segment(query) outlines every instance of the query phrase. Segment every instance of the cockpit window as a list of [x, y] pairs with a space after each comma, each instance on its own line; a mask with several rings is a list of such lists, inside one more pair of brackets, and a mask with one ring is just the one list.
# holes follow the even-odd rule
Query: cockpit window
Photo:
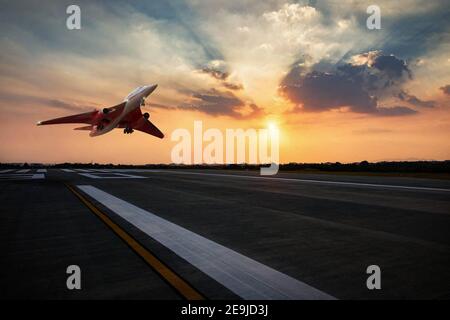
[[131, 92], [125, 99], [125, 100], [129, 99], [133, 96], [140, 92], [144, 87], [145, 89], [145, 86], [141, 86], [139, 87], [138, 87]]

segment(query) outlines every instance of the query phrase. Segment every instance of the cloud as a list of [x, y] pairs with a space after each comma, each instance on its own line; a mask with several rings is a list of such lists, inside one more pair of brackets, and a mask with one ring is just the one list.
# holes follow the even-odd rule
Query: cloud
[[382, 15], [387, 19], [383, 19], [382, 26], [389, 34], [379, 43], [385, 50], [400, 55], [406, 55], [412, 58], [426, 55], [430, 51], [444, 43], [449, 39], [448, 31], [450, 27], [450, 15], [448, 10], [442, 9], [446, 0], [438, 0], [436, 1], [410, 1], [410, 5], [402, 3], [396, 5], [399, 6], [391, 19], [385, 16], [385, 4], [380, 5], [382, 9]]
[[412, 115], [418, 113], [417, 111], [404, 106], [395, 106], [393, 107], [379, 107], [377, 108], [377, 112], [376, 114], [380, 116], [399, 116]]
[[[378, 106], [380, 99], [390, 95], [394, 92], [398, 92], [405, 81], [413, 77], [405, 61], [391, 55], [385, 55], [380, 51], [372, 51], [366, 53], [358, 54], [351, 57], [349, 62], [336, 66], [322, 61], [308, 68], [302, 63], [295, 65], [282, 80], [280, 86], [280, 92], [290, 101], [297, 105], [294, 111], [318, 112], [347, 107], [351, 112], [387, 116], [411, 115], [417, 112], [405, 106], [395, 106], [391, 108]], [[429, 108], [433, 102], [423, 101], [402, 91], [401, 97], [410, 104]], [[325, 69], [330, 71], [317, 71], [314, 69]]]
[[392, 133], [393, 131], [393, 130], [382, 128], [366, 128], [364, 129], [354, 130], [351, 132], [358, 134], [370, 135], [375, 134], [379, 134]]
[[195, 92], [191, 94], [190, 99], [178, 107], [179, 109], [199, 111], [214, 116], [228, 116], [237, 119], [248, 119], [260, 116], [264, 114], [264, 110], [253, 103], [248, 103], [235, 96], [231, 91], [221, 92], [215, 89], [211, 89], [204, 92]]
[[221, 60], [213, 60], [208, 63], [208, 65], [202, 68], [201, 71], [209, 75], [218, 80], [222, 80], [222, 81], [226, 80], [229, 76], [226, 65], [225, 61]]
[[420, 99], [413, 95], [409, 94], [405, 91], [401, 91], [398, 95], [399, 99], [408, 103], [414, 106], [425, 108], [434, 108], [435, 106], [435, 101], [425, 101]]
[[224, 93], [220, 92], [215, 89], [211, 89], [210, 91], [203, 93], [195, 93], [191, 96], [193, 97], [192, 104], [193, 107], [211, 115], [227, 115], [234, 114], [236, 109], [244, 106], [244, 102], [238, 98], [230, 92], [226, 92]]
[[228, 75], [227, 73], [222, 72], [218, 70], [208, 69], [210, 68], [205, 68], [201, 71], [209, 75], [218, 80], [219, 80], [223, 81], [227, 79]]
[[172, 106], [164, 104], [148, 102], [146, 102], [146, 106], [147, 106], [160, 109], [168, 110], [172, 110], [179, 109], [175, 106]]
[[249, 103], [250, 112], [247, 113], [242, 115], [241, 116], [242, 119], [248, 119], [259, 118], [266, 115], [267, 114], [264, 110], [264, 109], [260, 107], [253, 103], [251, 103], [250, 105]]
[[232, 90], [243, 90], [244, 88], [242, 84], [237, 84], [226, 82], [224, 82], [223, 85], [225, 88]]
[[[153, 97], [155, 103], [171, 108], [183, 104], [187, 98], [179, 90], [186, 89], [203, 94], [213, 87], [217, 90], [232, 91], [239, 100], [248, 100], [257, 105], [271, 108], [271, 104], [277, 97], [277, 87], [285, 73], [302, 54], [311, 57], [301, 75], [314, 71], [331, 74], [334, 80], [344, 82], [341, 86], [346, 90], [352, 83], [363, 82], [356, 90], [355, 97], [340, 100], [349, 101], [354, 112], [375, 113], [373, 103], [387, 105], [381, 99], [399, 92], [412, 75], [410, 68], [398, 55], [410, 59], [419, 58], [415, 52], [396, 51], [396, 48], [419, 48], [428, 35], [434, 35], [427, 44], [435, 43], [446, 28], [442, 18], [429, 33], [430, 18], [445, 14], [441, 3], [418, 0], [408, 0], [410, 4], [402, 5], [390, 1], [380, 0], [383, 15], [382, 30], [368, 31], [365, 25], [367, 1], [342, 2], [338, 5], [324, 1], [249, 0], [244, 3], [216, 0], [205, 3], [190, 0], [135, 2], [112, 1], [108, 5], [98, 2], [79, 0], [82, 11], [82, 29], [79, 33], [65, 29], [66, 3], [44, 0], [29, 5], [27, 11], [17, 2], [6, 2], [0, 16], [0, 26], [8, 36], [1, 39], [0, 66], [0, 86], [12, 86], [17, 92], [24, 88], [29, 92], [44, 92], [61, 100], [79, 95], [88, 100], [104, 99], [102, 103], [113, 102], [135, 86], [153, 82], [159, 84], [158, 94]], [[393, 37], [389, 35], [395, 31], [389, 21], [402, 19], [404, 26], [394, 25], [400, 31]], [[367, 59], [366, 63], [360, 64], [346, 59], [362, 52], [360, 59]], [[386, 51], [397, 56], [387, 55], [366, 48], [386, 49], [395, 48]], [[336, 65], [341, 66], [345, 59], [348, 65], [346, 69], [337, 70]], [[419, 100], [420, 90], [408, 90]], [[315, 82], [327, 82], [327, 76], [320, 76]], [[251, 110], [250, 103], [245, 102], [242, 108]], [[310, 97], [309, 110], [315, 110]], [[290, 87], [292, 96], [297, 95]]]
[[38, 105], [73, 112], [81, 112], [96, 109], [96, 106], [89, 103], [84, 103], [72, 101], [63, 101], [58, 99], [46, 97], [33, 96], [29, 95], [3, 93], [1, 93], [0, 103], [3, 105]]
[[289, 100], [297, 104], [301, 104], [304, 111], [324, 111], [349, 106], [353, 112], [371, 113], [375, 112], [377, 103], [376, 99], [369, 96], [367, 92], [363, 90], [360, 84], [342, 75], [338, 74], [326, 73], [313, 71], [303, 76], [300, 76], [295, 83], [283, 86], [282, 91]]
[[411, 79], [411, 73], [406, 64], [405, 61], [401, 60], [397, 58], [393, 55], [382, 55], [381, 51], [375, 58], [372, 63], [371, 66], [385, 73], [392, 78], [401, 78], [405, 72]]
[[96, 108], [92, 106], [81, 105], [73, 102], [69, 102], [63, 101], [56, 99], [52, 99], [42, 98], [38, 100], [40, 100], [41, 104], [45, 104], [51, 107], [68, 110], [71, 111], [78, 111], [91, 110]]
[[339, 72], [356, 81], [361, 82], [364, 89], [373, 95], [382, 96], [390, 95], [399, 90], [400, 87], [406, 82], [412, 79], [412, 73], [404, 60], [398, 58], [393, 55], [385, 55], [381, 50], [377, 50], [355, 55], [351, 57], [349, 63], [339, 66], [338, 67]]
[[201, 72], [209, 75], [213, 78], [221, 82], [224, 87], [231, 90], [243, 90], [243, 85], [239, 83], [233, 82], [230, 81], [230, 74], [228, 70], [229, 68], [224, 60], [214, 60], [209, 62], [206, 66], [201, 69]]
[[450, 95], [450, 85], [446, 85], [441, 87], [440, 88], [440, 89], [444, 94], [449, 95]]

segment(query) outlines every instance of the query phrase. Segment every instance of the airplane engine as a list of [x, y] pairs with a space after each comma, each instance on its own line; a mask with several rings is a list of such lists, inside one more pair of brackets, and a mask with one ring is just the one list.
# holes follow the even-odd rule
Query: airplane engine
[[147, 120], [148, 120], [150, 116], [149, 113], [148, 114], [147, 112], [143, 114], [143, 117]]

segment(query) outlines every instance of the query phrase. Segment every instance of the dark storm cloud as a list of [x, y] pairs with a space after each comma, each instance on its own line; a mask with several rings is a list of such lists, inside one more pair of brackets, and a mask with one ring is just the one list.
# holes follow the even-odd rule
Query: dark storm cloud
[[399, 59], [392, 55], [380, 55], [376, 56], [371, 66], [385, 73], [391, 78], [397, 79], [402, 77], [406, 73], [411, 79], [411, 72], [408, 68], [404, 60]]
[[384, 51], [391, 52], [397, 55], [408, 57], [410, 59], [421, 56], [442, 43], [448, 42], [450, 38], [448, 31], [450, 28], [450, 12], [448, 9], [448, 0], [436, 0], [443, 4], [424, 14], [410, 14], [401, 16], [395, 19], [382, 19], [383, 29], [387, 30], [388, 34], [379, 45]]
[[372, 113], [376, 111], [377, 102], [375, 98], [370, 97], [367, 92], [363, 90], [360, 83], [356, 82], [352, 79], [339, 74], [333, 74], [314, 71], [298, 78], [296, 83], [292, 85], [285, 85], [282, 89], [285, 95], [293, 102], [303, 104], [303, 111], [324, 111], [341, 107], [346, 106], [350, 107], [353, 112]]
[[[238, 119], [247, 119], [260, 116], [264, 114], [263, 109], [252, 103], [249, 104], [238, 98], [231, 92], [221, 92], [215, 89], [204, 92], [196, 92], [191, 94], [191, 99], [189, 103], [186, 103], [178, 107], [179, 109], [199, 111], [214, 116], [227, 116]], [[245, 113], [245, 108], [251, 109], [249, 113]]]
[[404, 91], [401, 91], [398, 95], [399, 99], [408, 103], [414, 106], [426, 108], [431, 108], [435, 107], [435, 102], [433, 101], [425, 101], [420, 99], [413, 95], [409, 94]]
[[440, 89], [444, 94], [449, 95], [450, 95], [450, 85], [446, 85], [441, 87], [440, 88]]
[[[382, 116], [397, 116], [414, 114], [416, 111], [405, 106], [381, 107], [378, 102], [384, 96], [398, 91], [402, 84], [413, 76], [405, 61], [390, 55], [385, 55], [380, 52], [373, 51], [354, 56], [354, 61], [338, 66], [331, 72], [314, 71], [315, 66], [312, 67], [313, 71], [305, 70], [303, 66], [294, 66], [281, 82], [280, 90], [289, 100], [298, 105], [293, 111], [317, 112], [347, 107], [353, 112], [370, 114]], [[403, 93], [404, 100], [413, 105], [430, 107], [433, 102], [423, 101], [414, 96]]]
[[[413, 59], [424, 55], [441, 44], [449, 41], [450, 17], [450, 12], [448, 9], [448, 0], [433, 0], [435, 1], [412, 2], [399, 7], [394, 16], [388, 16], [383, 14], [384, 8], [383, 3], [378, 3], [381, 9], [381, 30], [376, 32], [384, 33], [378, 42], [370, 44], [370, 48], [379, 48], [386, 52], [409, 59]], [[366, 32], [368, 36], [375, 31], [366, 28], [366, 23], [368, 15], [365, 10], [348, 10], [343, 13], [343, 18], [354, 19], [362, 32]], [[328, 1], [317, 1], [316, 7], [323, 15], [325, 21], [334, 21], [335, 11]], [[428, 10], [425, 12], [418, 6], [428, 6]], [[354, 4], [359, 3], [363, 5], [365, 1], [355, 1]], [[378, 4], [367, 2], [366, 7], [371, 4]], [[435, 5], [428, 5], [435, 2]]]
[[337, 67], [339, 73], [357, 82], [361, 82], [364, 89], [373, 95], [383, 95], [387, 92], [392, 92], [392, 90], [399, 90], [399, 87], [405, 82], [412, 79], [412, 73], [405, 61], [392, 55], [386, 55], [379, 51], [373, 51], [353, 56], [354, 62], [352, 63], [346, 63]]
[[243, 107], [245, 103], [230, 92], [223, 93], [218, 91], [214, 89], [209, 90], [209, 91], [201, 93], [196, 93], [192, 94], [193, 100], [191, 104], [186, 106], [188, 107], [214, 116], [223, 115], [236, 116], [237, 112], [236, 110]]

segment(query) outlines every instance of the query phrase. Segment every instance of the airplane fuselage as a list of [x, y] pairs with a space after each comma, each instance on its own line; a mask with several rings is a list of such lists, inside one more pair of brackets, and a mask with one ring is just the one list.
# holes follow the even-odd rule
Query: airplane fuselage
[[97, 136], [102, 135], [109, 132], [118, 126], [121, 121], [130, 113], [141, 106], [143, 100], [148, 96], [156, 89], [157, 85], [148, 85], [146, 86], [142, 86], [137, 88], [125, 97], [124, 102], [126, 102], [125, 106], [121, 114], [116, 117], [111, 121], [105, 125], [100, 127], [96, 126], [94, 130], [91, 131], [90, 136]]
[[109, 132], [116, 128], [121, 128], [125, 134], [129, 134], [137, 130], [162, 139], [164, 135], [149, 119], [150, 116], [148, 112], [143, 113], [140, 107], [145, 105], [145, 99], [156, 89], [157, 85], [145, 85], [137, 88], [125, 97], [124, 101], [116, 105], [98, 110], [95, 110], [78, 114], [61, 117], [43, 121], [38, 121], [37, 125], [69, 124], [76, 123], [85, 124], [84, 126], [75, 128], [73, 130], [85, 130], [90, 132], [91, 137], [99, 136]]

